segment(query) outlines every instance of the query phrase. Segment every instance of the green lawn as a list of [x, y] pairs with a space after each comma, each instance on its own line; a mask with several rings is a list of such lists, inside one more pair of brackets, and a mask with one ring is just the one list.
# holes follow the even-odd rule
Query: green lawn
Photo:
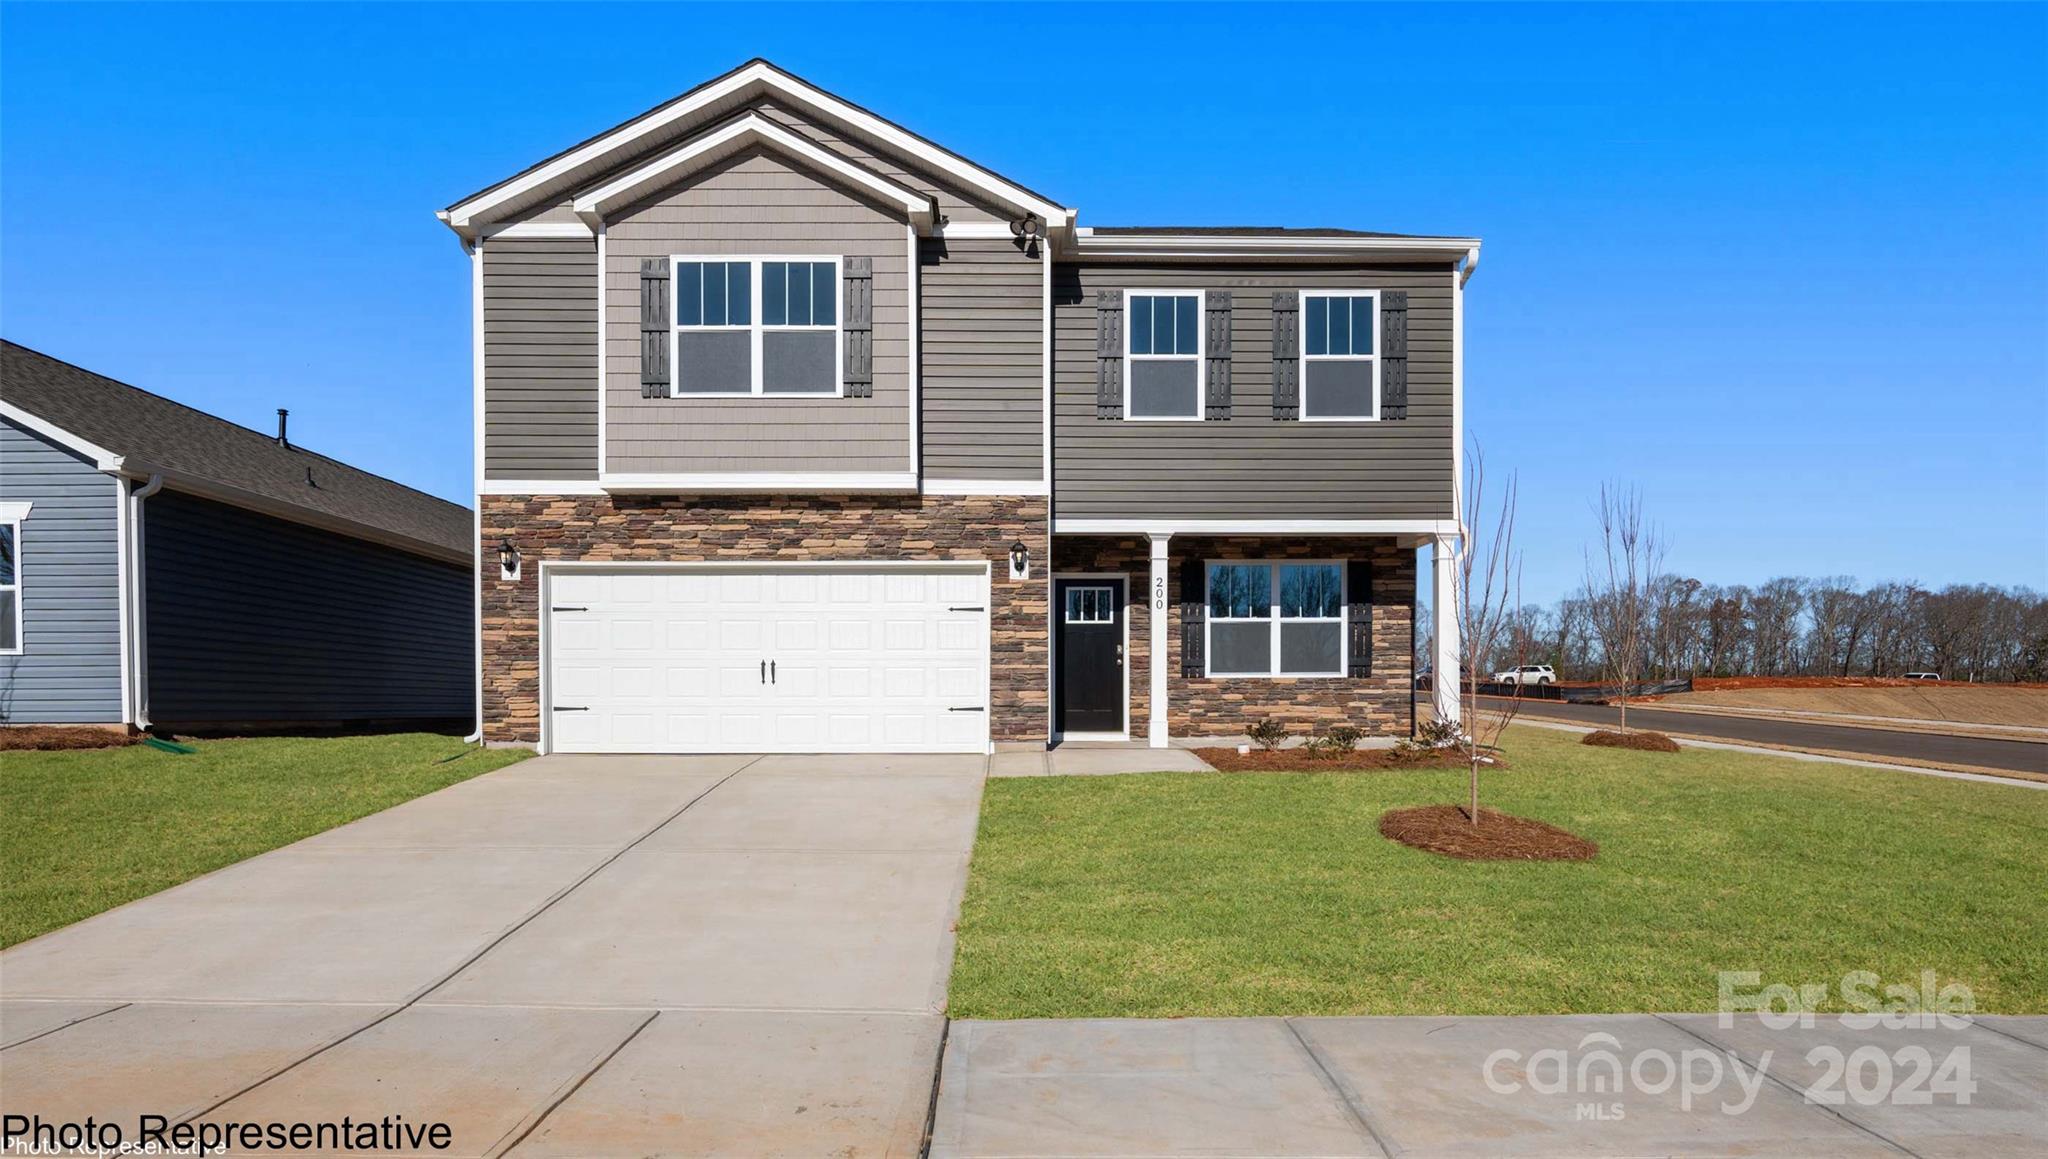
[[198, 753], [178, 756], [138, 745], [119, 749], [52, 752], [0, 752], [0, 946], [13, 944], [221, 867], [519, 760], [527, 754], [518, 750], [479, 750], [445, 764], [436, 762], [465, 751], [459, 739], [430, 733], [324, 738], [263, 738], [195, 742]]
[[1486, 774], [1481, 799], [1492, 807], [1562, 825], [1601, 844], [1593, 863], [1467, 863], [1398, 846], [1377, 834], [1376, 819], [1389, 807], [1463, 800], [1462, 772], [1277, 775], [1183, 774], [999, 779], [988, 782], [952, 975], [950, 1013], [965, 1018], [1714, 1011], [1719, 970], [1761, 970], [1765, 982], [1838, 984], [1848, 970], [1876, 970], [1886, 982], [1917, 983], [1924, 968], [1972, 987], [1980, 1012], [2048, 1013], [2048, 792], [1710, 750], [1662, 755], [1583, 747], [1573, 734], [1519, 727], [1505, 745], [1515, 769]]

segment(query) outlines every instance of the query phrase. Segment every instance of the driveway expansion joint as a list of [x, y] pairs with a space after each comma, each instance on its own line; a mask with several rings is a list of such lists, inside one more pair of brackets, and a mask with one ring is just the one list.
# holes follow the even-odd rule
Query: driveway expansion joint
[[1324, 1086], [1343, 1103], [1348, 1113], [1387, 1159], [1398, 1159], [1407, 1152], [1396, 1142], [1392, 1142], [1365, 1107], [1363, 1098], [1350, 1084], [1342, 1080], [1312, 1041], [1303, 1033], [1295, 1017], [1283, 1017], [1281, 1021], [1304, 1052]]

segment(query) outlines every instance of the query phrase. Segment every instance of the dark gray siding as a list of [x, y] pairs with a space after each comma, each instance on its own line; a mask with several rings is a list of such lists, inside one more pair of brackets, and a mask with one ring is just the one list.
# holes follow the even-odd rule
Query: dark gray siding
[[154, 723], [201, 725], [211, 722], [311, 722], [398, 718], [464, 718], [473, 711], [471, 576], [466, 569], [167, 490], [144, 503], [148, 710]]
[[0, 656], [0, 720], [10, 723], [119, 723], [122, 719], [116, 480], [79, 456], [13, 424], [0, 421], [0, 500], [33, 504], [21, 530], [23, 654]]
[[[1055, 509], [1061, 518], [1164, 517], [1191, 518], [1449, 518], [1452, 505], [1452, 272], [1450, 267], [1185, 267], [1108, 264], [1055, 268]], [[1404, 289], [1409, 293], [1409, 419], [1376, 423], [1282, 422], [1272, 419], [1272, 290], [1337, 287]], [[1129, 288], [1232, 289], [1233, 417], [1228, 421], [1141, 423], [1096, 418], [1096, 291]]]
[[924, 241], [920, 253], [923, 472], [928, 479], [1040, 480], [1043, 472], [1043, 265], [1007, 239]]
[[490, 239], [483, 246], [485, 369], [485, 477], [516, 479], [595, 479], [597, 464], [597, 266], [594, 240]]

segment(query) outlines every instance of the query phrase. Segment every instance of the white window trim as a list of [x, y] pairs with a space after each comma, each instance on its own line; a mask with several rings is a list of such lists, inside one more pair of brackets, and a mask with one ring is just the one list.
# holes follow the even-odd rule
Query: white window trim
[[[824, 399], [845, 397], [845, 341], [844, 260], [842, 255], [804, 254], [670, 254], [670, 329], [669, 378], [671, 399]], [[678, 302], [679, 280], [675, 270], [684, 262], [713, 263], [747, 263], [750, 267], [750, 322], [742, 325], [683, 325], [679, 320]], [[774, 262], [831, 263], [835, 322], [831, 325], [766, 325], [762, 312], [764, 264]], [[678, 365], [680, 344], [676, 336], [685, 331], [750, 332], [751, 389], [747, 391], [681, 392]], [[814, 392], [765, 392], [763, 388], [763, 335], [770, 331], [828, 333], [834, 334], [833, 390]]]
[[[1380, 353], [1382, 335], [1380, 290], [1361, 288], [1325, 288], [1301, 290], [1297, 340], [1301, 365], [1299, 377], [1300, 401], [1299, 421], [1356, 423], [1380, 421], [1382, 401], [1382, 359]], [[1369, 355], [1310, 355], [1307, 343], [1308, 301], [1312, 298], [1352, 298], [1368, 297], [1372, 300], [1373, 332], [1373, 353]], [[1373, 407], [1371, 416], [1316, 416], [1310, 410], [1307, 366], [1311, 362], [1370, 362], [1372, 366]]]
[[[1208, 559], [1204, 561], [1204, 676], [1226, 679], [1339, 679], [1348, 676], [1349, 666], [1347, 618], [1350, 606], [1348, 561], [1335, 559], [1290, 559], [1272, 560], [1246, 559]], [[1210, 569], [1216, 565], [1263, 566], [1269, 569], [1269, 606], [1265, 617], [1217, 617], [1208, 606]], [[1335, 566], [1339, 580], [1339, 614], [1335, 617], [1282, 617], [1280, 611], [1281, 590], [1278, 569], [1283, 566], [1309, 566], [1314, 565]], [[1281, 625], [1286, 623], [1309, 624], [1335, 623], [1339, 630], [1339, 661], [1335, 671], [1310, 673], [1286, 673], [1281, 671]], [[1216, 673], [1213, 669], [1213, 626], [1217, 623], [1266, 623], [1269, 627], [1269, 671], [1262, 673]]]
[[[1206, 396], [1206, 338], [1205, 291], [1182, 288], [1134, 289], [1124, 290], [1123, 395], [1123, 420], [1127, 422], [1203, 422]], [[1139, 361], [1179, 362], [1189, 360], [1189, 355], [1134, 354], [1131, 350], [1132, 334], [1132, 299], [1139, 296], [1192, 297], [1196, 300], [1196, 351], [1192, 356], [1197, 372], [1193, 414], [1185, 416], [1134, 416], [1131, 403], [1132, 376], [1130, 372], [1132, 363]]]
[[0, 592], [10, 591], [14, 592], [13, 609], [13, 633], [14, 645], [10, 648], [0, 648], [0, 655], [14, 656], [24, 654], [25, 646], [24, 623], [24, 581], [22, 519], [26, 514], [27, 504], [22, 504], [19, 514], [13, 511], [4, 512], [7, 518], [0, 518], [0, 527], [12, 531], [14, 566], [14, 574], [11, 582], [0, 583]]

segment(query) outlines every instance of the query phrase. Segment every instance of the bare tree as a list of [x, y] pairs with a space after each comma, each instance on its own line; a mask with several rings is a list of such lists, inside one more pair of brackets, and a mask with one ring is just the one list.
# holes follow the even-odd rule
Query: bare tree
[[1626, 703], [1646, 661], [1651, 615], [1651, 585], [1662, 569], [1665, 548], [1655, 528], [1644, 521], [1640, 491], [1603, 484], [1596, 512], [1600, 533], [1600, 555], [1587, 557], [1586, 566], [1591, 626], [1601, 648], [1603, 672], [1610, 682], [1619, 686], [1620, 731], [1626, 733]]
[[1467, 457], [1465, 489], [1459, 508], [1468, 522], [1458, 541], [1454, 573], [1456, 613], [1459, 617], [1461, 667], [1471, 673], [1471, 682], [1466, 687], [1466, 745], [1469, 762], [1469, 820], [1478, 825], [1480, 746], [1494, 747], [1519, 708], [1519, 697], [1490, 698], [1488, 711], [1482, 715], [1476, 689], [1487, 662], [1507, 637], [1520, 612], [1521, 558], [1513, 544], [1519, 483], [1510, 473], [1488, 532], [1480, 533], [1485, 512], [1485, 468], [1481, 450], [1474, 443]]

